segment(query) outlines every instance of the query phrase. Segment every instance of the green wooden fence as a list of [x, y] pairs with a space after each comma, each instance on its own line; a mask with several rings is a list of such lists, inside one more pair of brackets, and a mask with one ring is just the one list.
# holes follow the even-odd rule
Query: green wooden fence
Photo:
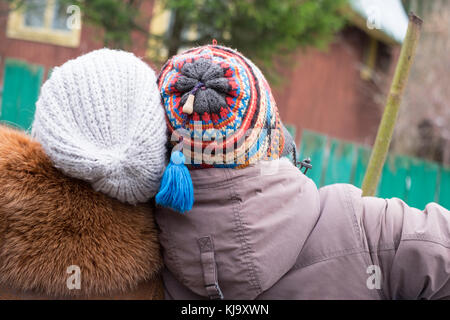
[[[380, 183], [378, 187], [377, 196], [385, 198], [397, 197], [402, 199], [410, 205], [419, 209], [423, 209], [427, 203], [436, 202], [447, 208], [450, 208], [450, 168], [444, 167], [432, 162], [410, 157], [390, 154], [384, 166]], [[306, 174], [316, 183], [318, 187], [335, 183], [351, 183], [361, 188], [363, 179], [368, 163], [371, 151], [368, 147], [331, 138], [308, 130], [303, 130], [299, 153], [299, 159], [310, 157], [314, 168]]]
[[44, 67], [36, 65], [32, 65], [22, 61], [13, 59], [6, 59], [4, 71], [3, 90], [0, 109], [0, 121], [21, 128], [25, 130], [29, 129], [33, 120], [35, 109], [35, 102], [37, 101], [44, 71]]

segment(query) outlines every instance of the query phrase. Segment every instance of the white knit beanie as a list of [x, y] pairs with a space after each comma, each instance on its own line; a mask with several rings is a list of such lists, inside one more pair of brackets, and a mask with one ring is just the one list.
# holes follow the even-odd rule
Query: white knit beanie
[[145, 63], [131, 53], [107, 49], [101, 49], [69, 61], [54, 70], [50, 79], [46, 81], [42, 88], [40, 97], [36, 105], [36, 112], [32, 130], [32, 134], [41, 144], [56, 167], [69, 176], [90, 182], [95, 190], [102, 192], [123, 202], [134, 204], [147, 201], [157, 193], [165, 166], [166, 146], [167, 141], [165, 117], [154, 71]]

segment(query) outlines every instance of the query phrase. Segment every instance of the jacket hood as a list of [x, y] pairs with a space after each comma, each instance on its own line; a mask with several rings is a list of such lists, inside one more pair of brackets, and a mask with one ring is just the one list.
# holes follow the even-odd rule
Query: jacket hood
[[[142, 281], [151, 280], [156, 276], [161, 266], [161, 261], [156, 227], [153, 219], [152, 208], [148, 205], [133, 206], [125, 204], [93, 190], [89, 184], [66, 176], [56, 169], [43, 151], [40, 144], [21, 132], [0, 126], [0, 285], [22, 291], [35, 292], [53, 296], [75, 296], [107, 295], [125, 292], [138, 286]], [[80, 270], [81, 286], [80, 290], [68, 290], [67, 281], [77, 266]]]
[[195, 201], [193, 209], [185, 214], [180, 214], [164, 208], [158, 208], [154, 214], [161, 230], [160, 241], [162, 246], [165, 265], [178, 280], [192, 291], [201, 296], [211, 296], [211, 282], [217, 281], [225, 299], [253, 299], [273, 285], [293, 267], [320, 214], [319, 194], [315, 184], [286, 159], [273, 161], [264, 161], [240, 170], [214, 168], [191, 171]]

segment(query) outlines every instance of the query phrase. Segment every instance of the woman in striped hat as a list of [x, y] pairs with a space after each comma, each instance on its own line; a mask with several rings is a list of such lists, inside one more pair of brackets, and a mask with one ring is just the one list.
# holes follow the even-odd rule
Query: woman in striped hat
[[165, 268], [162, 272], [166, 299], [429, 299], [450, 298], [449, 269], [450, 217], [448, 211], [436, 204], [429, 204], [423, 212], [409, 207], [400, 200], [362, 197], [359, 189], [349, 184], [337, 184], [318, 189], [315, 184], [285, 158], [280, 158], [293, 147], [283, 129], [270, 88], [259, 69], [250, 61], [232, 49], [211, 45], [192, 49], [170, 59], [162, 69], [158, 81], [173, 146], [170, 165], [166, 168], [156, 202], [163, 206], [156, 209], [155, 217], [158, 224]]
[[[192, 49], [172, 58], [163, 67], [158, 80], [173, 145], [172, 161], [163, 180], [161, 190], [157, 197], [157, 203], [181, 212], [189, 211], [193, 205], [192, 185], [188, 170], [182, 164], [186, 164], [191, 169], [209, 168], [213, 167], [242, 169], [261, 160], [269, 160], [278, 159], [282, 153], [285, 145], [286, 133], [281, 123], [277, 107], [268, 84], [261, 72], [251, 61], [232, 49], [212, 45]], [[289, 141], [293, 142], [289, 135]]]

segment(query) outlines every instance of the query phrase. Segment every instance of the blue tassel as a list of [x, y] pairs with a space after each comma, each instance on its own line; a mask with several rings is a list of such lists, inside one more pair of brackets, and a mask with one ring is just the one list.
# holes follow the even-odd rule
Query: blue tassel
[[159, 192], [156, 196], [156, 203], [164, 207], [170, 208], [181, 213], [191, 210], [194, 202], [194, 196], [193, 185], [189, 171], [185, 164], [185, 157], [181, 151], [174, 151], [171, 156], [170, 162], [165, 171], [162, 180]]

